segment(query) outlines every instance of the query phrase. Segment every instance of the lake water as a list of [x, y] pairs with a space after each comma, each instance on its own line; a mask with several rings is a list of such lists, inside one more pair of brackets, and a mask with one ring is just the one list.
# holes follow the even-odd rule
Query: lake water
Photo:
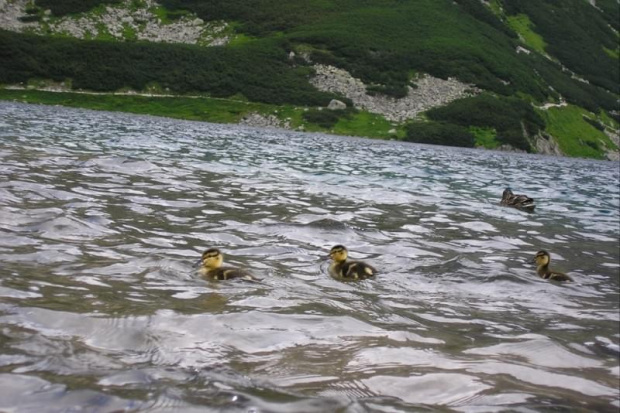
[[[0, 102], [0, 410], [22, 412], [110, 411], [205, 412], [367, 412], [617, 411], [619, 404], [619, 163], [513, 154], [247, 128], [122, 114]], [[209, 282], [196, 277], [191, 267], [207, 247], [221, 248], [228, 264], [250, 269], [263, 283]], [[327, 276], [327, 252], [336, 243], [348, 246], [352, 258], [367, 260], [381, 271], [376, 281], [342, 282]], [[562, 285], [539, 279], [531, 259], [540, 248], [551, 252], [553, 268], [568, 272], [576, 282]], [[537, 199], [537, 212], [530, 214], [497, 205], [506, 186]]]

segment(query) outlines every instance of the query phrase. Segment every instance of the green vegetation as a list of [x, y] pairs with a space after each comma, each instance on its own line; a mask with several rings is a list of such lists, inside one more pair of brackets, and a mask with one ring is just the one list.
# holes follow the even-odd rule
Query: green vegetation
[[501, 0], [489, 0], [488, 3], [491, 10], [498, 18], [501, 18], [503, 15], [502, 9]]
[[275, 104], [297, 104], [311, 106], [323, 106], [336, 96], [315, 90], [308, 82], [308, 68], [290, 66], [285, 52], [270, 40], [257, 41], [247, 45], [225, 48], [207, 48], [185, 45], [91, 41], [87, 42], [72, 39], [43, 37], [0, 31], [0, 57], [5, 63], [0, 68], [0, 83], [22, 83], [33, 77], [62, 81], [71, 79], [74, 88], [96, 91], [115, 91], [125, 87], [142, 91], [148, 83], [155, 81], [172, 92], [180, 94], [191, 92], [208, 94], [214, 97], [229, 97], [236, 94], [241, 94], [251, 101]]
[[482, 127], [470, 126], [469, 131], [475, 136], [475, 146], [479, 147], [483, 147], [487, 149], [494, 149], [498, 148], [501, 144], [496, 140], [497, 132], [492, 128], [486, 127]]
[[35, 0], [34, 3], [42, 9], [50, 9], [53, 15], [59, 17], [71, 14], [86, 12], [102, 4], [120, 4], [123, 0], [64, 0], [60, 1], [56, 0]]
[[[202, 120], [235, 122], [251, 111], [288, 118], [293, 127], [303, 126], [308, 130], [388, 138], [396, 136], [411, 141], [492, 148], [505, 144], [532, 152], [529, 137], [545, 130], [557, 138], [570, 156], [599, 156], [614, 144], [601, 137], [600, 124], [617, 126], [620, 69], [618, 64], [620, 16], [617, 0], [596, 0], [596, 7], [583, 0], [491, 0], [487, 3], [476, 0], [178, 0], [162, 0], [152, 10], [165, 24], [194, 13], [205, 21], [225, 21], [228, 25], [222, 35], [233, 40], [223, 48], [141, 42], [131, 26], [124, 25], [124, 37], [131, 42], [118, 42], [102, 26], [97, 39], [79, 40], [61, 36], [49, 37], [0, 31], [0, 85], [62, 82], [77, 90], [102, 92], [143, 91], [174, 94], [180, 97], [151, 99], [135, 96], [98, 96], [73, 94], [35, 95], [32, 91], [21, 92], [24, 98], [62, 104]], [[443, 79], [452, 77], [483, 90], [484, 94], [426, 112], [427, 121], [395, 126], [382, 117], [364, 112], [318, 110], [334, 98], [344, 97], [319, 91], [310, 84], [314, 63], [330, 64], [345, 70], [366, 83], [368, 93], [402, 98], [417, 75], [427, 73]], [[120, 4], [122, 0], [33, 0], [22, 19], [40, 21], [42, 30], [62, 16], [102, 12], [107, 5]], [[559, 101], [569, 102], [571, 111], [548, 110], [539, 114], [532, 107]], [[128, 7], [135, 9], [147, 7], [144, 0], [134, 0]], [[533, 53], [515, 53], [522, 40]], [[43, 19], [45, 9], [52, 10], [51, 20]], [[1, 96], [14, 96], [11, 91], [2, 91]], [[199, 100], [181, 97], [186, 95], [200, 96]], [[584, 112], [577, 117], [572, 110]], [[168, 103], [179, 108], [165, 108]]]
[[601, 88], [586, 82], [576, 80], [558, 64], [549, 60], [542, 56], [537, 54], [532, 54], [526, 57], [530, 64], [555, 92], [562, 96], [568, 102], [580, 106], [592, 112], [598, 112], [601, 108], [610, 111], [618, 110], [618, 105], [617, 96]]
[[596, 0], [596, 7], [603, 11], [602, 16], [613, 29], [620, 32], [620, 8], [618, 4], [617, 0]]
[[417, 143], [421, 143], [450, 146], [465, 147], [474, 147], [475, 143], [475, 136], [465, 128], [457, 125], [440, 122], [412, 122], [407, 125], [406, 130], [406, 135], [404, 140]]
[[532, 28], [532, 24], [527, 15], [523, 14], [508, 17], [508, 23], [522, 38], [525, 44], [541, 54], [546, 54], [545, 49], [546, 45], [542, 37], [535, 32]]
[[173, 22], [185, 16], [189, 16], [190, 13], [184, 10], [171, 11], [163, 7], [154, 7], [149, 10], [154, 14], [161, 20], [163, 24], [168, 24]]
[[578, 107], [569, 105], [564, 107], [553, 107], [546, 110], [539, 111], [541, 115], [545, 120], [547, 125], [546, 131], [555, 137], [562, 152], [570, 156], [604, 159], [604, 148], [614, 148], [615, 146], [611, 141], [601, 130], [585, 120], [585, 117], [592, 118], [596, 118], [596, 116]]
[[[288, 120], [293, 128], [303, 126], [305, 130], [317, 132], [329, 132], [343, 135], [360, 136], [376, 138], [394, 138], [388, 133], [392, 128], [397, 130], [396, 135], [402, 134], [400, 127], [395, 127], [382, 117], [368, 112], [347, 110], [347, 115], [339, 118], [337, 123], [327, 128], [304, 121], [304, 116], [307, 112], [304, 108], [287, 105], [279, 106], [235, 100], [200, 97], [181, 97], [145, 96], [126, 94], [105, 94], [50, 92], [35, 90], [13, 90], [0, 88], [0, 99], [20, 102], [83, 108], [98, 110], [116, 111], [139, 114], [147, 114], [172, 118], [221, 123], [237, 123], [245, 116], [251, 113], [259, 113], [265, 115], [276, 115], [281, 121]], [[50, 86], [48, 82], [38, 81], [30, 85], [34, 87]], [[151, 85], [153, 90], [158, 90], [158, 85]]]
[[331, 64], [347, 70], [354, 76], [373, 86], [372, 90], [398, 97], [403, 96], [411, 71], [429, 73], [442, 78], [451, 76], [503, 94], [510, 94], [519, 91], [544, 100], [548, 92], [527, 65], [514, 52], [517, 40], [495, 15], [475, 1], [428, 0], [406, 1], [393, 0], [371, 1], [336, 0], [332, 2], [300, 0], [283, 2], [275, 0], [164, 0], [162, 4], [168, 8], [191, 10], [207, 21], [220, 19], [237, 22], [238, 31], [248, 35], [261, 38], [276, 37], [288, 40], [287, 48], [293, 50], [303, 44], [311, 53], [312, 61]]
[[604, 47], [603, 50], [611, 57], [617, 60], [620, 59], [620, 51], [619, 49], [613, 50], [608, 49]]
[[18, 101], [28, 103], [40, 103], [50, 105], [58, 105], [99, 110], [117, 111], [140, 114], [147, 114], [166, 117], [220, 123], [238, 123], [246, 113], [255, 112], [268, 113], [278, 109], [275, 106], [244, 102], [216, 99], [181, 97], [153, 97], [134, 95], [91, 94], [52, 92], [48, 92], [33, 90], [18, 90], [0, 89], [0, 99]]
[[303, 114], [303, 118], [308, 122], [313, 123], [325, 129], [331, 129], [339, 120], [341, 116], [345, 116], [345, 110], [324, 110], [312, 109]]
[[[541, 35], [547, 45], [546, 49], [548, 53], [558, 59], [566, 66], [592, 83], [615, 93], [620, 93], [620, 85], [617, 81], [620, 77], [620, 68], [617, 62], [605, 52], [603, 48], [616, 50], [618, 46], [618, 36], [613, 31], [603, 14], [585, 0], [503, 0], [506, 13], [511, 16], [526, 14], [535, 26], [537, 33]], [[616, 2], [614, 15], [618, 15], [618, 6]], [[612, 5], [604, 2], [607, 7]]]
[[428, 111], [427, 116], [430, 120], [458, 125], [464, 128], [474, 126], [487, 129], [491, 128], [496, 131], [496, 140], [501, 144], [507, 144], [522, 150], [531, 151], [530, 143], [524, 135], [524, 129], [529, 136], [536, 134], [546, 125], [530, 104], [520, 99], [483, 94], [475, 97], [457, 100], [446, 106]]
[[[404, 126], [394, 126], [382, 116], [362, 111], [347, 117], [340, 118], [338, 123], [329, 131], [341, 135], [360, 136], [383, 139], [388, 139], [403, 138], [405, 135]], [[393, 130], [396, 132], [391, 132]]]

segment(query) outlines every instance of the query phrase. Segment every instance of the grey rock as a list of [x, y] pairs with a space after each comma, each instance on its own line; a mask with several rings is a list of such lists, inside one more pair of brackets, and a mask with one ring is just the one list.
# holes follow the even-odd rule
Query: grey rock
[[397, 99], [383, 95], [374, 96], [367, 94], [365, 84], [360, 80], [352, 77], [347, 71], [331, 66], [316, 64], [314, 67], [316, 75], [310, 81], [316, 88], [320, 90], [339, 94], [352, 100], [356, 108], [383, 115], [390, 121], [402, 122], [408, 119], [415, 118], [418, 114], [431, 108], [444, 105], [454, 100], [480, 92], [475, 87], [460, 82], [454, 79], [443, 80], [426, 75], [416, 79], [417, 88], [409, 87], [407, 96], [401, 99]]
[[329, 102], [329, 103], [327, 107], [328, 109], [333, 110], [343, 110], [347, 108], [347, 105], [343, 102], [339, 100], [333, 99]]

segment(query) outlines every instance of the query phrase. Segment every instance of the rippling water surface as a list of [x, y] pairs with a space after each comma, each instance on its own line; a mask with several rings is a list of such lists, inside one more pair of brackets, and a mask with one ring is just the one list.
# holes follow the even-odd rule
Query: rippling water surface
[[[618, 411], [619, 402], [619, 172], [617, 163], [521, 155], [243, 128], [110, 113], [5, 103], [0, 105], [0, 411], [112, 411], [116, 410], [262, 412], [553, 411]], [[194, 275], [192, 265], [207, 246], [221, 248], [229, 264], [249, 268], [264, 281], [260, 284], [207, 282]], [[335, 281], [326, 274], [328, 249], [335, 244], [346, 244], [353, 258], [368, 260], [382, 271], [377, 279], [355, 283]], [[576, 282], [565, 286], [538, 279], [531, 259], [540, 248], [552, 252], [552, 267], [569, 272]], [[505, 186], [538, 199], [537, 211], [533, 215], [497, 206]]]

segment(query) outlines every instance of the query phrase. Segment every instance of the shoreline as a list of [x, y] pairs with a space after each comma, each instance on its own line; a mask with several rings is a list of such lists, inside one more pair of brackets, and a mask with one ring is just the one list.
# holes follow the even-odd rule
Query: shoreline
[[[51, 106], [57, 106], [154, 116], [174, 119], [265, 128], [296, 132], [333, 134], [333, 135], [395, 141], [411, 143], [404, 140], [404, 125], [395, 125], [379, 115], [361, 112], [351, 128], [346, 123], [328, 130], [304, 121], [302, 115], [309, 108], [289, 106], [279, 106], [233, 99], [207, 97], [198, 95], [189, 95], [185, 96], [156, 93], [134, 92], [119, 92], [67, 91], [56, 88], [29, 88], [11, 85], [0, 87], [0, 101], [4, 101]], [[613, 161], [618, 160], [539, 153], [530, 153], [506, 148], [487, 148], [478, 146], [470, 149], [479, 149], [507, 153], [538, 155], [575, 159]]]
[[158, 116], [195, 121], [273, 128], [291, 131], [325, 133], [347, 136], [356, 136], [375, 139], [401, 139], [404, 135], [404, 125], [394, 125], [379, 115], [361, 111], [349, 122], [341, 122], [329, 130], [305, 121], [302, 115], [311, 108], [288, 105], [280, 106], [243, 100], [210, 97], [198, 95], [175, 95], [156, 93], [134, 92], [118, 92], [68, 91], [55, 88], [39, 88], [12, 86], [0, 87], [0, 101], [9, 101], [90, 109]]

